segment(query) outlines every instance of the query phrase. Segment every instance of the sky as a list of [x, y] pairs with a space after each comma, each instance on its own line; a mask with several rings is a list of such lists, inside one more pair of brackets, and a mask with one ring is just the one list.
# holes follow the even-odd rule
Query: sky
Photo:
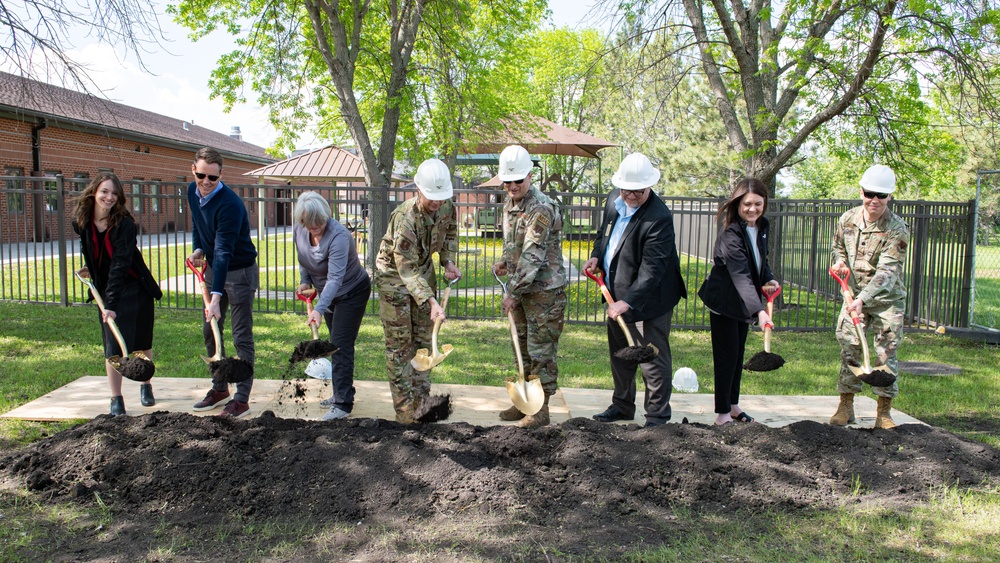
[[[248, 104], [235, 106], [229, 114], [225, 113], [222, 101], [209, 99], [208, 80], [219, 56], [233, 49], [233, 44], [223, 31], [216, 31], [192, 43], [187, 37], [187, 30], [173, 23], [162, 11], [166, 3], [156, 1], [165, 39], [164, 48], [142, 56], [142, 61], [148, 72], [141, 71], [134, 54], [122, 59], [121, 50], [100, 44], [76, 31], [73, 35], [74, 49], [68, 52], [72, 58], [88, 67], [88, 72], [110, 100], [190, 122], [227, 135], [232, 127], [239, 126], [244, 141], [266, 148], [272, 144], [277, 134], [268, 123], [266, 110], [255, 105], [256, 93], [246, 92]], [[556, 27], [576, 27], [589, 11], [593, 0], [548, 0]], [[305, 135], [298, 140], [298, 149], [318, 145], [320, 141]]]

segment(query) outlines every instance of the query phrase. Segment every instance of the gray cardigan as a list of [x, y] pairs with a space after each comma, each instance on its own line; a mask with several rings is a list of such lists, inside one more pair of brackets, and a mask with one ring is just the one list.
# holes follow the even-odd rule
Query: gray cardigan
[[348, 293], [369, 276], [360, 263], [354, 240], [347, 228], [331, 217], [315, 252], [311, 244], [308, 230], [298, 223], [293, 226], [293, 235], [299, 261], [300, 283], [313, 286], [320, 294], [313, 304], [314, 308], [322, 313], [327, 313], [333, 300]]

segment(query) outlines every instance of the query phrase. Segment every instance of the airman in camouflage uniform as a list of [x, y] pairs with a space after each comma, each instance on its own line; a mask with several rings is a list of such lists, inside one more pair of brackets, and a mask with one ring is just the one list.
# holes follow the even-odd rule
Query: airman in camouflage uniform
[[[537, 414], [526, 416], [513, 406], [500, 413], [501, 420], [519, 420], [518, 426], [532, 428], [547, 425], [549, 421], [548, 399], [558, 388], [557, 346], [564, 325], [566, 273], [562, 257], [562, 218], [557, 204], [531, 184], [530, 158], [521, 146], [507, 147], [501, 157], [501, 179], [510, 196], [504, 204], [503, 230], [504, 239], [502, 256], [492, 269], [499, 275], [508, 275], [508, 294], [504, 296], [502, 304], [505, 313], [510, 311], [513, 315], [521, 349], [526, 351], [530, 364], [529, 374], [539, 378], [545, 393], [545, 404]], [[517, 156], [528, 161], [528, 171], [511, 165]]]
[[[393, 211], [376, 260], [375, 283], [378, 289], [380, 314], [386, 341], [386, 363], [397, 421], [408, 424], [414, 422], [413, 414], [430, 392], [429, 371], [416, 371], [410, 363], [417, 349], [430, 348], [434, 321], [437, 316], [444, 317], [444, 312], [435, 297], [437, 292], [433, 255], [437, 253], [447, 279], [459, 278], [460, 273], [453, 260], [457, 250], [457, 210], [449, 199], [452, 193], [449, 174], [446, 191], [439, 186], [421, 187], [428, 179], [421, 176], [422, 164], [415, 177], [419, 190], [417, 196], [406, 201]], [[442, 161], [430, 159], [438, 164], [440, 177], [448, 170]]]
[[[848, 366], [863, 366], [864, 352], [850, 316], [849, 308], [854, 309], [862, 321], [866, 334], [873, 336], [877, 364], [884, 364], [898, 378], [897, 350], [902, 338], [905, 300], [907, 295], [902, 276], [909, 238], [909, 229], [901, 218], [888, 209], [896, 179], [889, 168], [878, 165], [870, 168], [861, 181], [863, 204], [844, 213], [839, 220], [833, 242], [831, 256], [834, 270], [842, 277], [849, 272], [848, 284], [855, 298], [854, 302], [846, 303], [839, 316], [836, 334], [841, 346], [841, 364], [837, 389], [841, 397], [841, 404], [830, 422], [835, 425], [845, 425], [855, 421], [852, 396], [862, 391], [862, 382]], [[890, 428], [896, 425], [890, 417], [891, 401], [898, 393], [898, 386], [896, 382], [888, 386], [872, 388], [879, 401], [876, 427]], [[881, 182], [872, 178], [881, 173]]]

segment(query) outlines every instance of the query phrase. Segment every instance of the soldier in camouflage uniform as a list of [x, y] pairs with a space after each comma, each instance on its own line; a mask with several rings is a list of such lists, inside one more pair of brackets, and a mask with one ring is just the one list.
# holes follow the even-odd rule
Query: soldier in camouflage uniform
[[557, 391], [558, 368], [556, 359], [558, 343], [564, 324], [566, 274], [562, 258], [562, 219], [557, 204], [531, 184], [533, 162], [524, 147], [513, 145], [501, 152], [499, 178], [510, 195], [504, 206], [503, 231], [504, 235], [503, 254], [492, 270], [499, 276], [508, 275], [508, 293], [502, 301], [503, 310], [513, 315], [521, 349], [526, 351], [530, 362], [529, 374], [539, 378], [545, 393], [544, 405], [538, 413], [526, 416], [513, 405], [499, 414], [501, 420], [518, 421], [518, 427], [535, 428], [549, 424], [549, 397]]
[[457, 250], [456, 208], [450, 200], [453, 194], [450, 172], [444, 163], [436, 159], [429, 159], [420, 165], [414, 178], [418, 191], [417, 196], [406, 201], [393, 211], [376, 260], [375, 282], [378, 290], [380, 313], [386, 341], [386, 363], [397, 421], [407, 424], [415, 422], [414, 413], [430, 392], [429, 371], [416, 371], [410, 363], [417, 349], [430, 348], [434, 320], [446, 314], [436, 299], [436, 280], [433, 257], [436, 252], [447, 279], [452, 280], [462, 275], [453, 260]]
[[[874, 336], [874, 348], [879, 364], [883, 363], [898, 377], [897, 351], [901, 341], [906, 290], [903, 284], [902, 274], [909, 238], [908, 228], [901, 218], [887, 209], [895, 187], [895, 175], [889, 167], [875, 164], [865, 172], [861, 181], [862, 205], [844, 213], [838, 223], [832, 247], [832, 269], [841, 277], [850, 273], [848, 283], [855, 297], [853, 303], [845, 303], [838, 320], [837, 336], [842, 348], [838, 390], [840, 401], [837, 411], [830, 420], [831, 424], [841, 426], [855, 422], [853, 397], [862, 390], [862, 383], [847, 366], [863, 366], [864, 358], [861, 343], [852, 325], [850, 309], [857, 313], [866, 329], [866, 334]], [[892, 399], [899, 393], [895, 382], [889, 386], [873, 388], [878, 401], [875, 428], [893, 428], [895, 424], [890, 415]]]

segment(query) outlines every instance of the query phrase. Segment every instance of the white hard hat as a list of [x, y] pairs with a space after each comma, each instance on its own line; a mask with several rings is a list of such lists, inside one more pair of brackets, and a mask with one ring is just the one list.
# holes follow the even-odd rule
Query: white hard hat
[[414, 182], [422, 194], [428, 199], [433, 201], [446, 200], [453, 197], [453, 189], [451, 179], [451, 173], [446, 164], [441, 160], [432, 158], [424, 161], [420, 164], [414, 176]]
[[873, 192], [884, 194], [890, 194], [895, 191], [896, 183], [896, 178], [892, 169], [885, 165], [878, 164], [870, 167], [865, 171], [860, 181], [860, 185], [866, 190]]
[[697, 376], [693, 369], [686, 367], [682, 367], [677, 370], [674, 375], [672, 381], [673, 387], [679, 391], [686, 392], [697, 392], [699, 388]]
[[499, 159], [499, 168], [498, 179], [502, 182], [518, 181], [524, 178], [531, 172], [533, 165], [531, 158], [527, 150], [520, 146], [516, 145], [512, 145], [505, 148], [501, 153]]
[[656, 184], [660, 178], [660, 171], [654, 167], [646, 156], [640, 153], [633, 153], [625, 157], [612, 179], [613, 185], [623, 190], [641, 190]]
[[323, 379], [327, 380], [332, 379], [332, 363], [328, 358], [322, 357], [324, 358], [313, 359], [307, 366], [305, 370], [306, 375], [318, 379]]

